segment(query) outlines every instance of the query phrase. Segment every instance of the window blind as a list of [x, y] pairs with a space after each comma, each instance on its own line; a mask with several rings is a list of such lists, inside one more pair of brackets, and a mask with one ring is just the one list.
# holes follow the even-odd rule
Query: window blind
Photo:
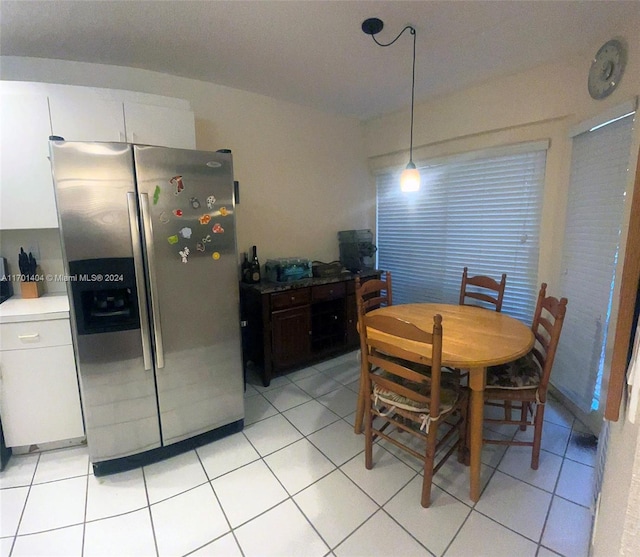
[[561, 292], [569, 301], [561, 338], [555, 360], [551, 382], [585, 412], [599, 409], [599, 390], [604, 366], [605, 346], [610, 317], [623, 213], [634, 118], [629, 116], [594, 130], [582, 133], [574, 137], [566, 223], [563, 246]]
[[530, 324], [538, 291], [537, 277], [541, 204], [547, 150], [532, 150], [487, 157], [454, 159], [430, 166], [419, 166], [422, 185], [419, 192], [408, 194], [401, 192], [399, 186], [399, 171], [377, 176], [377, 268], [392, 271], [394, 303], [428, 302], [457, 304], [463, 268], [467, 265], [470, 275], [489, 275], [499, 280], [502, 273], [507, 273], [507, 283], [502, 311]]

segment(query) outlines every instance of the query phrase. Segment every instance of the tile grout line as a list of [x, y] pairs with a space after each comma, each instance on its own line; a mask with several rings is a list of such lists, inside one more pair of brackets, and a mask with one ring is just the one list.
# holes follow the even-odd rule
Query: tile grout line
[[155, 525], [154, 523], [149, 494], [144, 466], [141, 466], [141, 469], [143, 478], [143, 482], [145, 489], [145, 494], [147, 502], [147, 507], [149, 516], [156, 555], [156, 557], [159, 557], [159, 550], [155, 530]]
[[85, 497], [84, 512], [82, 530], [81, 555], [84, 555], [85, 547], [86, 530], [87, 518], [88, 500], [89, 494], [89, 469], [91, 465], [89, 457], [87, 459], [87, 472], [85, 488]]
[[8, 557], [10, 557], [13, 553], [17, 539], [20, 526], [22, 522], [33, 484], [42, 453], [39, 453], [37, 459], [36, 464], [34, 468], [28, 488], [27, 492], [18, 523], [16, 526], [15, 532], [13, 536], [13, 540], [10, 548]]

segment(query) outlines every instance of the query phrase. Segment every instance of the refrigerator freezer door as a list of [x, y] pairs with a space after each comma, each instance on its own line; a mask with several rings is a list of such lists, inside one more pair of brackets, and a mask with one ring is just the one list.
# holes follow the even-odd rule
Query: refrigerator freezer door
[[131, 146], [124, 144], [51, 142], [51, 155], [66, 269], [75, 273], [75, 281], [67, 283], [71, 304], [72, 322], [90, 457], [93, 463], [131, 455], [161, 446], [154, 373], [148, 356], [145, 372], [142, 337], [150, 348], [150, 342], [146, 315], [145, 284], [139, 275], [143, 265], [140, 243]]
[[233, 190], [232, 155], [134, 145], [135, 167], [142, 214], [151, 298], [151, 319], [154, 329], [157, 385], [163, 443], [170, 444], [242, 419], [244, 415], [239, 315], [239, 301]]

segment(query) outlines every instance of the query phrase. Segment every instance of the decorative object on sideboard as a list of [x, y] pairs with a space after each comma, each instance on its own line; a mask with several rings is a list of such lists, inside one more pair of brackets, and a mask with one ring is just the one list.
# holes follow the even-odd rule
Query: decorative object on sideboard
[[321, 261], [312, 261], [312, 272], [314, 277], [319, 278], [329, 278], [342, 276], [344, 274], [351, 274], [348, 270], [344, 268], [340, 261], [333, 261], [329, 263], [325, 263]]
[[410, 138], [410, 144], [409, 161], [401, 176], [401, 190], [404, 192], [414, 192], [420, 190], [420, 174], [415, 165], [412, 159], [413, 137], [414, 110], [415, 88], [416, 45], [416, 29], [410, 25], [405, 26], [399, 34], [393, 40], [388, 43], [381, 43], [374, 37], [384, 28], [384, 24], [379, 18], [368, 18], [362, 24], [362, 31], [366, 34], [370, 35], [376, 44], [383, 47], [388, 47], [395, 43], [407, 29], [413, 37], [412, 76], [411, 101]]
[[41, 282], [37, 273], [37, 263], [35, 258], [30, 251], [28, 255], [21, 246], [18, 258], [19, 266], [21, 277], [20, 285], [22, 298], [38, 298], [42, 292]]
[[373, 243], [373, 234], [370, 229], [355, 230], [339, 231], [338, 236], [339, 243], [340, 261], [345, 268], [354, 273], [358, 273], [365, 270], [372, 270], [375, 266], [375, 255], [377, 248]]
[[267, 259], [265, 266], [265, 272], [267, 280], [271, 282], [290, 282], [313, 277], [312, 270], [312, 265], [309, 259], [297, 257], [291, 257], [287, 258]]

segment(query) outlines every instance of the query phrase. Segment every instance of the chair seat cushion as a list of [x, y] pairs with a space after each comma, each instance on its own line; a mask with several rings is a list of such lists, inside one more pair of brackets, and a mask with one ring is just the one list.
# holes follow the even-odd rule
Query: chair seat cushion
[[487, 388], [491, 387], [505, 389], [534, 389], [539, 386], [541, 377], [541, 371], [536, 359], [531, 352], [512, 362], [496, 366], [489, 367], [487, 370]]
[[[430, 407], [428, 403], [423, 403], [415, 401], [400, 394], [374, 384], [373, 393], [373, 399], [391, 406], [418, 413], [430, 413]], [[458, 393], [454, 390], [441, 386], [440, 395], [440, 413], [444, 413], [449, 411], [453, 408], [458, 398]], [[415, 390], [416, 384], [404, 380], [400, 377], [383, 371], [381, 375], [382, 377], [411, 389]], [[419, 389], [423, 395], [428, 396], [428, 387], [425, 385], [424, 389]]]

